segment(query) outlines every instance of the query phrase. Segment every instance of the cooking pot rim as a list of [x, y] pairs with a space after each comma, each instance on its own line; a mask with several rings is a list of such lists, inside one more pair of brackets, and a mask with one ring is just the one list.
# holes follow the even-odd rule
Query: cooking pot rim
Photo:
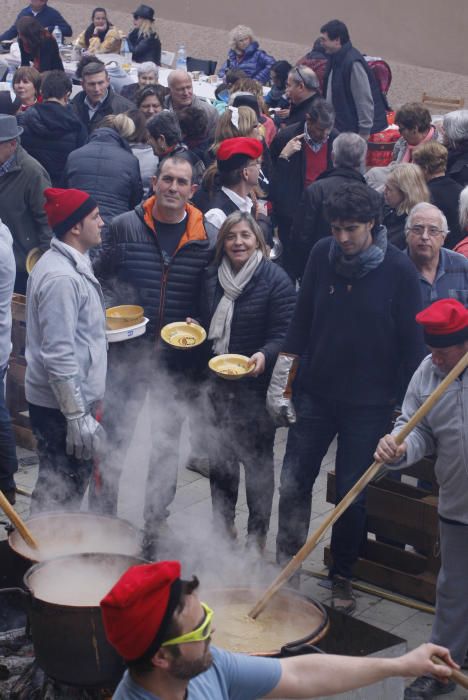
[[[258, 652], [242, 652], [250, 655], [259, 656], [269, 656], [281, 654], [284, 650], [288, 651], [289, 648], [314, 644], [321, 640], [327, 632], [330, 624], [328, 612], [322, 603], [316, 600], [308, 595], [289, 587], [285, 586], [278, 593], [282, 593], [299, 600], [306, 601], [316, 607], [322, 615], [322, 621], [312, 633], [300, 639], [288, 642], [279, 649], [274, 649]], [[209, 603], [209, 598], [210, 594], [232, 591], [241, 592], [258, 590], [265, 590], [259, 586], [248, 587], [244, 585], [237, 585], [223, 588], [210, 589], [206, 589], [206, 597]], [[214, 610], [216, 615], [216, 606]]]
[[113, 553], [105, 553], [91, 552], [89, 553], [82, 553], [63, 555], [34, 563], [25, 573], [23, 577], [23, 584], [30, 596], [32, 604], [36, 602], [47, 606], [51, 606], [57, 609], [66, 609], [70, 611], [75, 611], [96, 610], [100, 608], [99, 604], [95, 605], [77, 605], [58, 603], [43, 599], [37, 596], [29, 584], [29, 581], [36, 571], [52, 563], [60, 562], [60, 560], [68, 560], [72, 559], [75, 561], [80, 558], [95, 559], [104, 557], [121, 558], [129, 559], [129, 567], [132, 566], [150, 563], [141, 557], [137, 557], [132, 555]]

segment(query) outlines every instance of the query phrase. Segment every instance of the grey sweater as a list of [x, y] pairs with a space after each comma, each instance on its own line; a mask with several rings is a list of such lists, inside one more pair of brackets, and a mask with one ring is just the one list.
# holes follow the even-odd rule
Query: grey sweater
[[13, 250], [13, 240], [10, 232], [7, 226], [0, 221], [0, 371], [7, 365], [11, 350], [11, 329], [12, 323], [11, 304], [16, 273], [15, 260]]
[[[422, 422], [406, 437], [407, 452], [404, 460], [397, 464], [387, 465], [390, 469], [401, 469], [416, 462], [426, 455], [437, 454], [435, 473], [440, 487], [439, 498], [439, 512], [442, 517], [468, 524], [468, 371], [465, 371], [462, 377], [454, 381]], [[431, 356], [427, 356], [422, 362], [412, 377], [403, 402], [402, 413], [396, 422], [393, 434], [397, 434], [408, 420], [442, 381], [444, 375], [432, 364]]]
[[84, 398], [88, 405], [103, 398], [107, 366], [107, 344], [105, 332], [105, 309], [101, 288], [92, 271], [89, 258], [54, 237], [50, 248], [37, 263], [29, 277], [27, 289], [27, 311], [26, 357], [27, 363], [25, 390], [28, 403], [51, 408], [59, 408], [49, 383], [49, 379], [63, 379], [73, 376], [79, 377]]

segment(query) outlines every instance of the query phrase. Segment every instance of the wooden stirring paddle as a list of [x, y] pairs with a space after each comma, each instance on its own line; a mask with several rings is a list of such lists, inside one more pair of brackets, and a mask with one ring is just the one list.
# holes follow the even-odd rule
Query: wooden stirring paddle
[[0, 506], [10, 520], [15, 526], [23, 539], [30, 547], [37, 550], [39, 547], [37, 542], [21, 517], [17, 513], [4, 495], [2, 491], [0, 491]]
[[[272, 597], [294, 574], [299, 568], [306, 557], [312, 552], [325, 532], [332, 526], [366, 486], [372, 481], [383, 466], [381, 462], [374, 462], [340, 502], [329, 514], [323, 522], [307, 540], [303, 546], [280, 573], [261, 598], [247, 614], [254, 620], [264, 609]], [[468, 351], [465, 354], [415, 413], [399, 433], [395, 436], [395, 440], [398, 445], [402, 444], [407, 436], [434, 406], [449, 386], [468, 366]]]
[[436, 656], [432, 656], [431, 659], [435, 664], [440, 665], [446, 666], [451, 669], [451, 673], [449, 679], [455, 682], [465, 689], [468, 689], [468, 676], [460, 671], [452, 668], [446, 664], [443, 660]]

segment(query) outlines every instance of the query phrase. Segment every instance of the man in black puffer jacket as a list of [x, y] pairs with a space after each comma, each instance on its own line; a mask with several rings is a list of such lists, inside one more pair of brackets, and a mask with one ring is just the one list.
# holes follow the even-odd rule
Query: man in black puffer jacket
[[183, 420], [182, 409], [193, 402], [194, 390], [192, 379], [197, 370], [198, 348], [183, 353], [167, 345], [160, 338], [161, 328], [168, 323], [200, 317], [200, 298], [203, 273], [213, 254], [216, 231], [204, 221], [202, 213], [188, 202], [194, 190], [191, 164], [179, 155], [164, 159], [153, 182], [154, 195], [133, 211], [122, 215], [112, 221], [104, 249], [100, 274], [107, 306], [132, 303], [141, 305], [149, 322], [144, 337], [113, 345], [109, 359], [108, 391], [105, 399], [103, 423], [110, 437], [108, 450], [103, 466], [101, 491], [94, 494], [92, 506], [101, 511], [115, 513], [117, 505], [118, 483], [126, 445], [131, 437], [139, 413], [149, 392], [151, 425], [149, 467], [145, 496], [145, 553], [150, 557], [155, 555], [168, 512], [176, 490], [180, 432]]
[[72, 90], [72, 82], [63, 71], [55, 70], [46, 74], [43, 80], [41, 88], [43, 102], [35, 104], [22, 114], [18, 116], [18, 120], [24, 130], [21, 139], [21, 143], [24, 149], [40, 163], [48, 172], [53, 187], [63, 188], [63, 176], [68, 155], [85, 144], [88, 136], [86, 128], [75, 115], [72, 109], [67, 102]]

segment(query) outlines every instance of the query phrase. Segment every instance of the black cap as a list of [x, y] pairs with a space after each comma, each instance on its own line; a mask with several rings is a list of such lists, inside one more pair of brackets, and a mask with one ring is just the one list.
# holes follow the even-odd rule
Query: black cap
[[154, 20], [154, 9], [149, 6], [142, 4], [133, 12], [134, 19], [140, 18], [152, 21]]

